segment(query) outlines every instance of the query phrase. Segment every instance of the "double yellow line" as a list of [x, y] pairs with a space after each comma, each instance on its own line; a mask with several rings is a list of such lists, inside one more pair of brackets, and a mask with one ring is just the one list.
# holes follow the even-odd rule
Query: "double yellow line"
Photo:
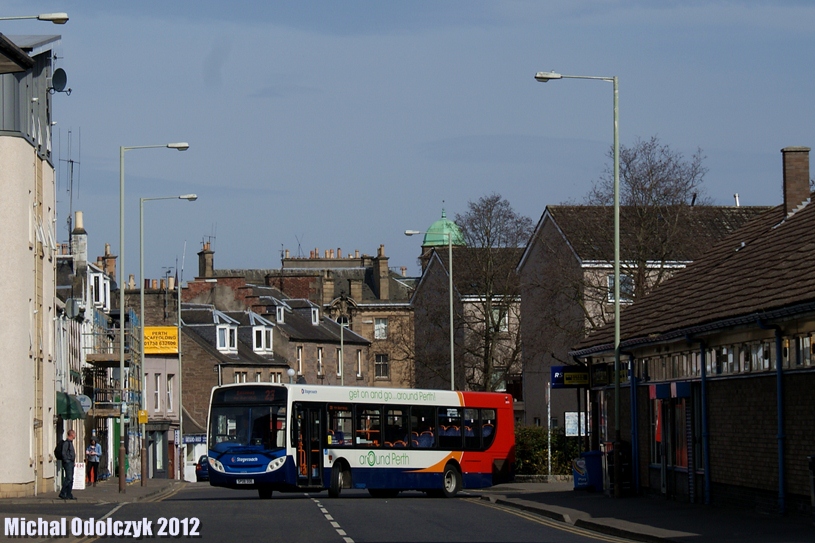
[[492, 503], [485, 500], [473, 500], [471, 502], [487, 507], [505, 512], [548, 527], [604, 542], [615, 543], [631, 543], [632, 540], [607, 535], [588, 530], [550, 519], [540, 515], [506, 506]]

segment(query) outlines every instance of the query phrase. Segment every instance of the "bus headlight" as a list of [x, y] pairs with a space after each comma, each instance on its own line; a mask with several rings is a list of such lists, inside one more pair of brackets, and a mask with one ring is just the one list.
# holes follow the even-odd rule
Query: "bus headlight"
[[217, 471], [223, 473], [225, 472], [225, 470], [222, 464], [222, 463], [215, 459], [210, 456], [208, 459], [210, 466]]
[[283, 456], [275, 459], [270, 462], [267, 467], [266, 472], [271, 472], [276, 470], [280, 468], [285, 464], [286, 458], [287, 457]]

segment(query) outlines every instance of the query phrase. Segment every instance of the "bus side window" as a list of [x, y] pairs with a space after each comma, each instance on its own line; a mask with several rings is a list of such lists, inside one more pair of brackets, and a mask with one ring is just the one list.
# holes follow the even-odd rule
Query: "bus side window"
[[327, 443], [333, 447], [346, 447], [352, 445], [352, 411], [350, 405], [338, 405], [330, 404], [328, 407], [328, 417], [329, 415]]
[[440, 407], [438, 410], [439, 436], [439, 447], [443, 449], [458, 450], [462, 450], [462, 411], [460, 408], [446, 407]]
[[479, 450], [481, 447], [481, 427], [478, 409], [471, 409], [469, 408], [464, 410], [464, 448], [467, 450]]
[[387, 447], [407, 447], [410, 440], [406, 418], [407, 409], [403, 408], [389, 408], [386, 412], [386, 424], [384, 428], [383, 445]]
[[483, 409], [481, 412], [481, 424], [483, 440], [483, 449], [489, 448], [493, 441], [495, 436], [495, 426], [497, 423], [495, 409]]
[[355, 444], [366, 446], [378, 446], [381, 440], [380, 430], [381, 426], [380, 422], [381, 412], [379, 408], [375, 408], [359, 406], [357, 408]]
[[410, 408], [410, 446], [416, 448], [434, 448], [436, 445], [436, 417], [435, 408], [431, 407], [422, 407], [414, 406]]

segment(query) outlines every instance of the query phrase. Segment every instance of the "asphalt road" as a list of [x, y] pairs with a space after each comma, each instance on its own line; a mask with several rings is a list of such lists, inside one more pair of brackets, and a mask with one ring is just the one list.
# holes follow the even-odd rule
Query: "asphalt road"
[[[339, 499], [331, 499], [325, 494], [275, 494], [271, 500], [259, 500], [255, 491], [237, 491], [214, 488], [201, 482], [187, 487], [174, 495], [152, 502], [101, 505], [51, 504], [3, 507], [2, 516], [14, 515], [52, 519], [66, 517], [69, 531], [73, 517], [78, 517], [85, 527], [100, 530], [115, 528], [132, 530], [122, 537], [80, 537], [82, 543], [133, 540], [135, 535], [143, 535], [142, 540], [190, 540], [216, 543], [251, 542], [309, 543], [433, 543], [437, 542], [498, 543], [569, 543], [622, 540], [585, 531], [522, 511], [493, 505], [474, 494], [465, 493], [454, 499], [430, 498], [419, 492], [408, 492], [391, 499], [372, 498], [366, 491], [344, 491]], [[54, 541], [72, 541], [68, 538]]]

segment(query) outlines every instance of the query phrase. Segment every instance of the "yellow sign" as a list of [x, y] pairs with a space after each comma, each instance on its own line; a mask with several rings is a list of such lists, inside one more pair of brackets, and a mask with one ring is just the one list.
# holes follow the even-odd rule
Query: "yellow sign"
[[144, 334], [144, 354], [176, 354], [179, 352], [178, 347], [178, 328], [173, 326], [151, 327], [146, 326]]
[[138, 413], [138, 423], [141, 424], [147, 424], [148, 420], [148, 414], [147, 410], [139, 410]]

